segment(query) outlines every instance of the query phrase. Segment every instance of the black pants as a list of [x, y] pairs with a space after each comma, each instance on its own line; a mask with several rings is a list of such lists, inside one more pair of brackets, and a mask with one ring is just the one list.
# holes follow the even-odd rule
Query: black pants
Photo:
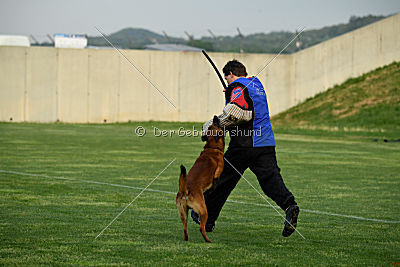
[[[279, 206], [284, 210], [289, 206], [296, 203], [292, 194], [286, 187], [280, 174], [280, 170], [277, 164], [275, 151], [275, 147], [255, 147], [253, 148], [228, 148], [225, 154], [224, 168], [215, 190], [209, 192], [205, 192], [205, 198], [209, 217], [207, 223], [214, 223], [217, 219], [222, 208], [231, 192], [235, 187], [245, 170], [248, 168], [255, 174], [264, 193], [274, 201]], [[236, 169], [236, 170], [227, 162], [228, 160]]]

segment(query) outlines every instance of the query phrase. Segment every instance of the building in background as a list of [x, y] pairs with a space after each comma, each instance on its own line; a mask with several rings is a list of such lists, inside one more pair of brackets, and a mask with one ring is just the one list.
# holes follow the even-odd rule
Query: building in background
[[87, 36], [82, 34], [55, 34], [54, 37], [54, 43], [56, 48], [86, 48], [87, 46]]
[[9, 35], [0, 35], [0, 46], [22, 46], [27, 47], [31, 46], [30, 43], [29, 39], [27, 36]]
[[200, 48], [190, 46], [179, 44], [150, 44], [145, 46], [145, 50], [149, 50], [168, 51], [186, 51], [197, 52], [201, 52], [202, 49]]

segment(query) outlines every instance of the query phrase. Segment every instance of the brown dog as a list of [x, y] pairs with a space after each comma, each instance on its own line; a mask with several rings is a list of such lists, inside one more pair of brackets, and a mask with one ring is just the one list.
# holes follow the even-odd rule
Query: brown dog
[[184, 229], [184, 241], [188, 240], [187, 222], [188, 214], [188, 209], [191, 208], [200, 215], [200, 230], [206, 242], [212, 242], [206, 235], [205, 227], [208, 217], [207, 209], [204, 197], [203, 192], [209, 189], [215, 185], [222, 172], [224, 165], [224, 161], [223, 156], [225, 143], [224, 140], [224, 133], [220, 126], [219, 118], [214, 115], [213, 124], [208, 128], [207, 135], [202, 137], [202, 141], [207, 141], [202, 152], [187, 175], [185, 167], [181, 164], [181, 172], [179, 180], [179, 191], [176, 197], [176, 203], [181, 221], [182, 221]]

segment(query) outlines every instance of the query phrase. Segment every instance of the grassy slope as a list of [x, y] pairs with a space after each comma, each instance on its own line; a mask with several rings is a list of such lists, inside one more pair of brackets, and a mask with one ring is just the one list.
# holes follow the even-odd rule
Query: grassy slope
[[336, 127], [340, 129], [349, 128], [361, 128], [367, 130], [384, 130], [400, 137], [400, 63], [396, 62], [375, 70], [356, 78], [351, 78], [344, 83], [336, 86], [307, 100], [303, 103], [275, 116], [272, 118], [273, 124], [279, 127], [284, 126], [309, 128], [318, 127]]
[[[400, 260], [400, 224], [391, 224], [309, 213], [306, 209], [388, 220], [399, 220], [400, 200], [399, 192], [400, 154], [399, 144], [373, 143], [368, 136], [359, 136], [352, 133], [340, 136], [336, 133], [308, 131], [304, 129], [294, 134], [276, 132], [278, 161], [287, 185], [295, 195], [302, 209], [298, 228], [307, 240], [296, 234], [286, 239], [281, 236], [283, 220], [269, 207], [229, 203], [225, 205], [215, 231], [209, 235], [214, 243], [205, 244], [194, 222], [189, 223], [189, 242], [184, 242], [182, 228], [176, 209], [174, 193], [144, 192], [115, 222], [98, 240], [93, 239], [140, 191], [132, 189], [42, 177], [22, 176], [0, 172], [0, 264], [9, 265], [67, 264], [82, 265], [124, 264], [147, 265], [286, 265], [389, 265]], [[198, 137], [154, 137], [151, 133], [153, 125], [161, 129], [178, 129], [181, 125], [171, 123], [143, 122], [149, 134], [139, 138], [132, 132], [138, 124], [109, 125], [30, 124], [0, 123], [0, 169], [74, 178], [139, 187], [145, 187], [174, 157], [178, 158], [149, 188], [158, 190], [177, 192], [179, 164], [184, 163], [189, 169], [203, 147]], [[266, 204], [242, 179], [230, 196], [231, 200], [262, 204]], [[255, 176], [248, 170], [244, 176], [259, 188]], [[191, 124], [182, 124], [190, 130]]]

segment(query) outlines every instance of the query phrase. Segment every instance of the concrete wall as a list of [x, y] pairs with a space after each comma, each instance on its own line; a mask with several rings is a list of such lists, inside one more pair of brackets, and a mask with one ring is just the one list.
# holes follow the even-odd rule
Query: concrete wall
[[[121, 50], [126, 56], [158, 88], [156, 89], [128, 62], [117, 51], [110, 49], [58, 49], [50, 47], [0, 47], [0, 121], [25, 121], [52, 122], [58, 120], [65, 122], [113, 122], [158, 120], [165, 121], [206, 121], [214, 114], [220, 113], [224, 104], [224, 98], [221, 85], [214, 71], [200, 52], [168, 52], [133, 50]], [[277, 114], [334, 85], [383, 65], [400, 60], [400, 14], [303, 50], [293, 55], [280, 55], [258, 76], [267, 89], [271, 115]], [[229, 59], [236, 58], [246, 65], [250, 75], [258, 73], [275, 55], [269, 54], [253, 54], [209, 53], [220, 70]], [[161, 91], [176, 107], [175, 109], [157, 90]]]
[[355, 77], [379, 67], [396, 61], [400, 61], [400, 14], [396, 15], [327, 41], [299, 52], [293, 55], [294, 67], [291, 87], [295, 90], [295, 104], [299, 103], [307, 98], [343, 82], [350, 77]]

